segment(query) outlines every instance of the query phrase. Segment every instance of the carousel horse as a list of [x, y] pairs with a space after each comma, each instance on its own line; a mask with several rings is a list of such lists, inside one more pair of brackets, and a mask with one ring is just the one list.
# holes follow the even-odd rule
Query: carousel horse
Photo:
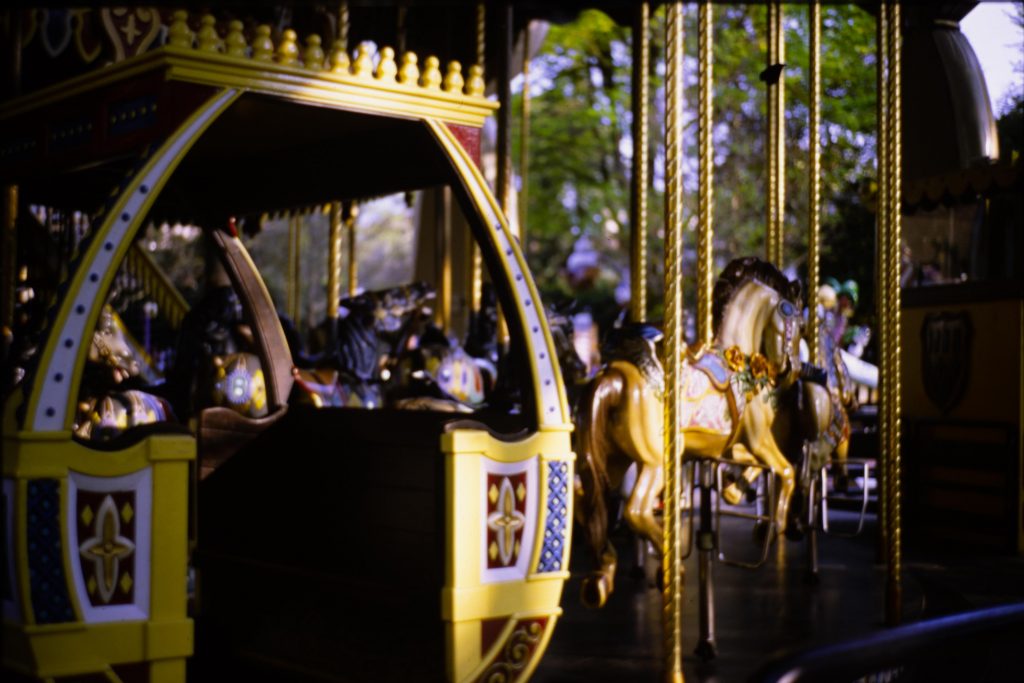
[[[733, 260], [726, 268], [714, 288], [714, 316], [718, 332], [713, 343], [688, 355], [680, 369], [681, 410], [678, 435], [684, 459], [723, 458], [730, 450], [768, 466], [782, 482], [775, 515], [779, 534], [785, 530], [789, 501], [795, 486], [794, 470], [777, 445], [772, 432], [777, 392], [795, 382], [800, 369], [798, 347], [800, 335], [799, 284], [788, 280], [773, 266], [753, 258]], [[657, 336], [648, 325], [627, 329], [607, 364], [588, 385], [580, 404], [576, 450], [578, 454], [577, 517], [599, 568], [584, 580], [581, 593], [585, 604], [602, 607], [613, 588], [616, 554], [608, 538], [605, 494], [618, 486], [631, 461], [640, 465], [636, 483], [626, 505], [625, 518], [631, 528], [661, 549], [662, 529], [654, 514], [663, 486], [663, 374], [654, 346]]]
[[574, 329], [572, 316], [569, 311], [561, 311], [548, 305], [546, 312], [548, 324], [550, 329], [569, 404], [574, 406], [586, 382], [587, 376], [587, 367], [577, 351], [574, 341]]
[[77, 438], [87, 441], [107, 441], [134, 427], [159, 422], [176, 421], [168, 400], [140, 389], [138, 380], [141, 372], [140, 362], [115, 311], [108, 305], [103, 308], [89, 348], [88, 360], [83, 379], [83, 397], [80, 401], [73, 431]]

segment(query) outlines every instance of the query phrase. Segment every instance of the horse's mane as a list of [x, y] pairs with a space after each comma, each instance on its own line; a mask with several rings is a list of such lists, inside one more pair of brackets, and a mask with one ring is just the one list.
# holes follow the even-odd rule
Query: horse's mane
[[791, 281], [773, 265], [756, 257], [743, 257], [732, 260], [726, 267], [716, 282], [713, 290], [712, 305], [713, 325], [715, 330], [719, 329], [726, 307], [733, 297], [747, 282], [754, 280], [774, 289], [782, 296], [799, 307], [801, 299], [801, 287], [799, 281]]

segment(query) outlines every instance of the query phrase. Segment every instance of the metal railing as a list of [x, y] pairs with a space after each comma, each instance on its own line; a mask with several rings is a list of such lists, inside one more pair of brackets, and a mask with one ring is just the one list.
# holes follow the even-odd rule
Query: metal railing
[[968, 681], [972, 682], [1018, 680], [1022, 674], [1020, 654], [1024, 639], [1024, 603], [1014, 603], [910, 624], [861, 637], [780, 657], [769, 661], [748, 679], [751, 683], [823, 683], [899, 681]]

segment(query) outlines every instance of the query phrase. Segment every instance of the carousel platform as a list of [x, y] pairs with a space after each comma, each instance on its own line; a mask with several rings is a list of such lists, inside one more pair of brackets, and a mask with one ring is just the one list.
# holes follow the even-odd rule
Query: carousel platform
[[[877, 553], [877, 519], [871, 514], [861, 535], [854, 538], [820, 536], [819, 581], [809, 584], [805, 568], [805, 543], [788, 541], [774, 545], [767, 563], [754, 571], [715, 563], [714, 578], [718, 658], [704, 663], [693, 654], [698, 624], [697, 553], [687, 559], [684, 623], [684, 671], [687, 682], [725, 683], [746, 681], [767, 661], [785, 652], [817, 647], [883, 631], [885, 571]], [[594, 683], [608, 681], [663, 682], [661, 602], [660, 592], [644, 579], [630, 578], [634, 544], [621, 528], [615, 538], [621, 561], [616, 590], [603, 610], [587, 610], [579, 601], [580, 582], [590, 565], [580, 542], [572, 549], [572, 579], [567, 583], [561, 604], [565, 612], [533, 680], [537, 683]], [[912, 538], [904, 550], [904, 624], [1024, 600], [1024, 558], [980, 554], [970, 549], [953, 548], [941, 555], [913, 547]], [[722, 546], [739, 551], [752, 544], [750, 522], [726, 518], [721, 537]], [[984, 680], [1024, 680], [1024, 674], [1008, 669]], [[856, 525], [856, 514], [836, 510], [831, 520]]]

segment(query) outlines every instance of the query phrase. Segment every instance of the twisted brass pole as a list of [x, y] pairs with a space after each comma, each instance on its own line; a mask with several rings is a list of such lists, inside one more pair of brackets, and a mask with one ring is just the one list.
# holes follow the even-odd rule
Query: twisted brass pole
[[[784, 70], [779, 73], [776, 89], [775, 139], [776, 151], [775, 159], [776, 167], [776, 202], [775, 215], [776, 223], [773, 261], [781, 270], [783, 266], [784, 250], [784, 226], [786, 186], [785, 177], [785, 85]], [[774, 36], [776, 43], [775, 54], [776, 64], [783, 65], [785, 61], [785, 39], [782, 3], [776, 3]]]
[[[470, 251], [471, 255], [470, 270], [470, 311], [479, 313], [482, 303], [482, 255], [479, 245], [473, 240]], [[483, 70], [485, 66], [486, 38], [486, 6], [485, 2], [478, 2], [476, 9], [476, 63]]]
[[876, 267], [878, 286], [876, 296], [879, 326], [879, 386], [880, 408], [879, 412], [880, 460], [878, 471], [879, 477], [879, 507], [882, 559], [887, 562], [889, 526], [888, 517], [888, 446], [886, 439], [890, 431], [887, 394], [890, 379], [887, 364], [889, 356], [890, 330], [887, 314], [889, 303], [888, 242], [889, 156], [888, 73], [888, 17], [883, 5], [879, 7], [876, 22], [876, 114], [877, 118], [876, 165], [877, 172], [876, 243]]
[[327, 316], [329, 320], [336, 320], [339, 316], [339, 305], [341, 293], [342, 248], [343, 232], [341, 202], [333, 201], [330, 205], [330, 213], [328, 269]]
[[697, 310], [698, 338], [704, 345], [710, 345], [714, 334], [712, 322], [712, 292], [714, 280], [713, 265], [713, 49], [713, 7], [710, 0], [703, 0], [699, 7], [698, 30], [698, 61], [699, 65], [698, 104], [699, 119], [698, 136], [699, 193], [698, 200], [698, 254], [697, 273], [698, 283]]
[[347, 0], [341, 0], [339, 7], [339, 16], [338, 39], [340, 43], [340, 48], [347, 53], [348, 47], [348, 40], [350, 24], [349, 15], [349, 4]]
[[647, 228], [649, 141], [648, 119], [649, 113], [649, 3], [645, 1], [637, 5], [633, 28], [632, 93], [632, 130], [633, 144], [630, 231], [630, 319], [634, 322], [646, 321], [647, 301], [647, 241]]
[[772, 81], [771, 69], [777, 62], [776, 58], [775, 21], [778, 8], [776, 2], [770, 0], [766, 7], [766, 44], [767, 48], [766, 63], [766, 129], [767, 137], [765, 154], [766, 162], [766, 191], [767, 195], [766, 210], [766, 260], [774, 262], [777, 221], [776, 215], [777, 205], [777, 144], [776, 140], [777, 128], [775, 124], [777, 89]]
[[665, 402], [664, 433], [665, 460], [664, 465], [664, 527], [663, 569], [664, 583], [663, 596], [666, 679], [674, 683], [683, 681], [682, 650], [683, 578], [680, 507], [681, 493], [681, 447], [677, 428], [680, 411], [679, 373], [682, 360], [682, 168], [683, 146], [681, 121], [683, 100], [683, 9], [681, 1], [668, 4], [666, 19], [666, 69], [665, 92], [666, 139], [665, 282]]
[[821, 6], [819, 0], [812, 0], [809, 4], [809, 67], [810, 75], [809, 132], [809, 202], [808, 253], [808, 290], [807, 297], [808, 309], [810, 362], [821, 367], [819, 319], [817, 307], [817, 297], [820, 281], [820, 248], [821, 216], [820, 209], [821, 195], [820, 130], [821, 71], [820, 56], [821, 22]]
[[358, 270], [357, 249], [356, 218], [358, 214], [358, 209], [355, 202], [346, 202], [343, 207], [342, 219], [345, 225], [348, 236], [348, 296], [352, 297], [356, 295], [358, 291]]
[[890, 163], [888, 211], [888, 317], [889, 329], [888, 370], [890, 377], [887, 400], [889, 417], [887, 480], [887, 508], [889, 529], [887, 555], [887, 624], [898, 625], [902, 619], [901, 549], [902, 545], [901, 512], [901, 377], [901, 327], [900, 256], [902, 189], [902, 127], [901, 8], [897, 2], [887, 6], [889, 21], [888, 49], [889, 53], [888, 105], [891, 124], [888, 142]]

